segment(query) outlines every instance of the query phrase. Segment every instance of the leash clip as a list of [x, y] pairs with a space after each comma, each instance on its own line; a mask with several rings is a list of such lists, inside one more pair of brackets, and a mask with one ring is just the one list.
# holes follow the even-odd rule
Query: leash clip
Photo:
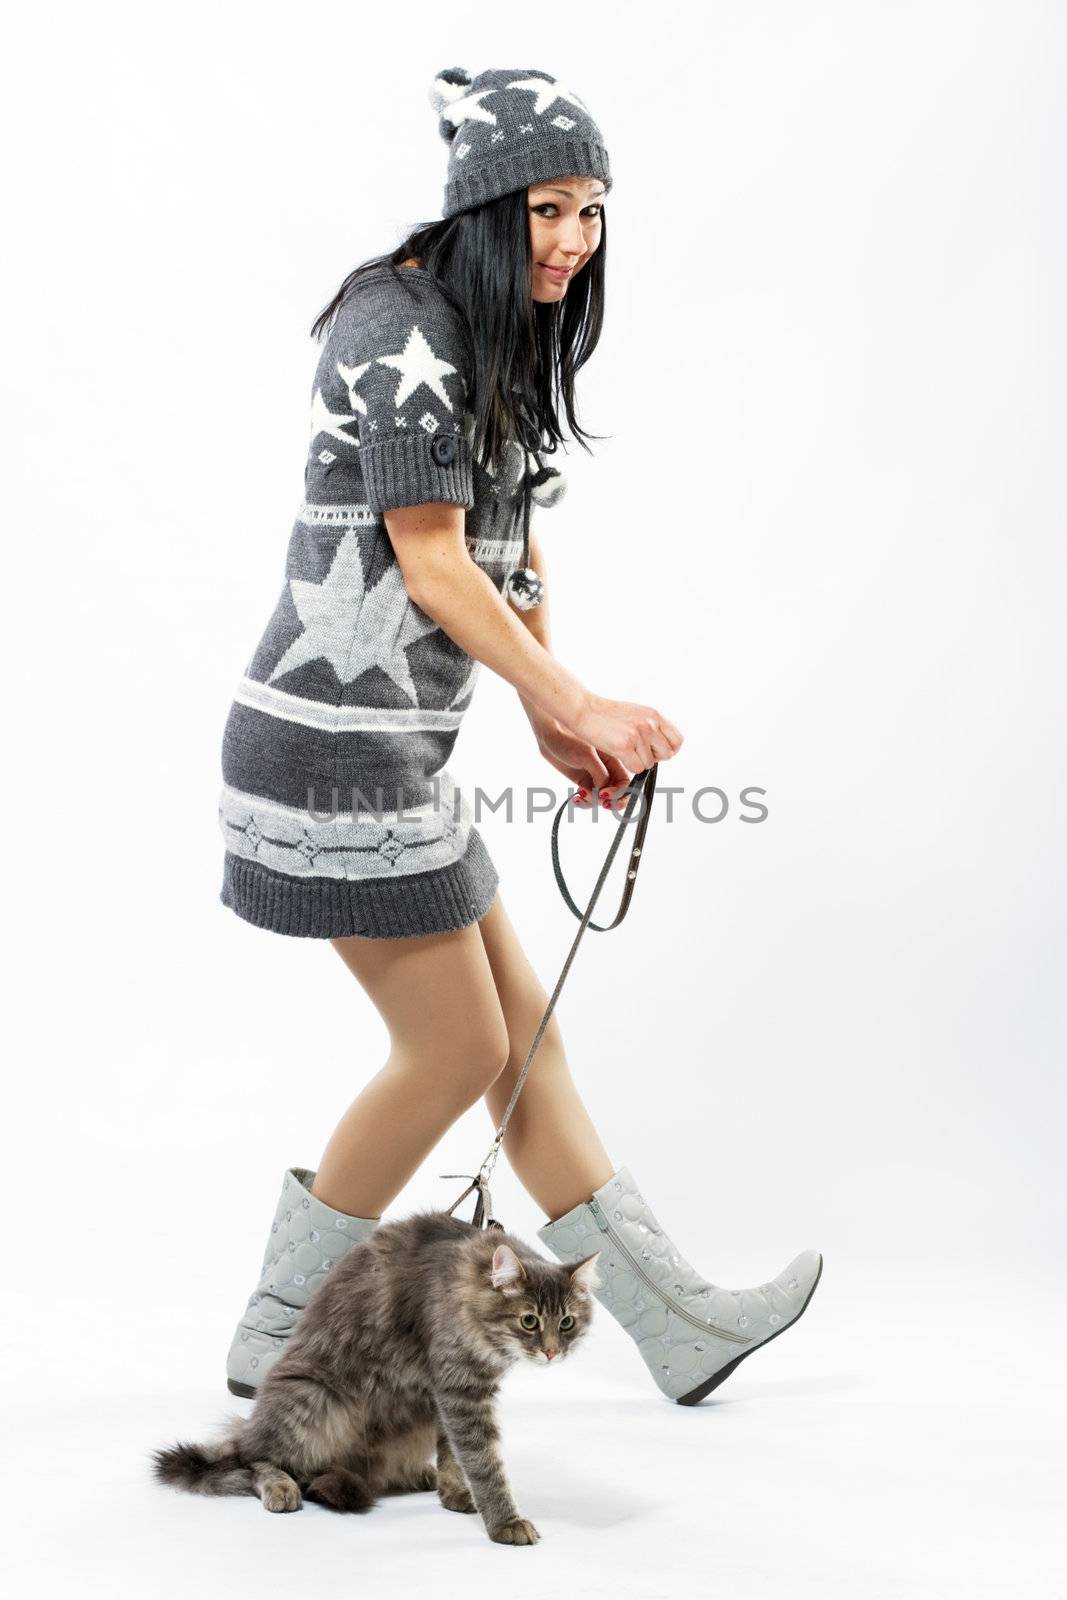
[[[477, 1174], [472, 1176], [467, 1186], [447, 1210], [446, 1214], [451, 1215], [468, 1195], [476, 1191], [477, 1196], [470, 1224], [477, 1228], [492, 1228], [504, 1231], [503, 1225], [492, 1215], [492, 1202], [488, 1179], [492, 1171], [500, 1145], [494, 1140], [494, 1145]], [[457, 1178], [470, 1176], [465, 1174], [440, 1174], [446, 1178]]]

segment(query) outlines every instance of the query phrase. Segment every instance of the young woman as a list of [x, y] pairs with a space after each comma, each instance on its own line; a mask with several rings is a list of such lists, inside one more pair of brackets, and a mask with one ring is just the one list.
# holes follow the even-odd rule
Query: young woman
[[[546, 459], [562, 440], [560, 402], [571, 434], [588, 448], [575, 416], [574, 377], [596, 348], [603, 319], [609, 161], [600, 131], [577, 94], [542, 71], [447, 69], [430, 92], [449, 153], [443, 216], [350, 274], [313, 329], [323, 342], [315, 377], [304, 495], [287, 551], [285, 587], [236, 692], [224, 733], [220, 823], [226, 843], [221, 900], [243, 919], [279, 934], [328, 939], [387, 1023], [389, 1058], [341, 1118], [316, 1169], [287, 1170], [257, 1286], [235, 1332], [226, 1367], [232, 1393], [254, 1394], [323, 1272], [368, 1233], [446, 1130], [480, 1096], [498, 1123], [549, 1000], [501, 904], [496, 869], [446, 764], [483, 663], [514, 686], [543, 757], [580, 792], [609, 806], [635, 773], [677, 754], [683, 735], [660, 709], [595, 694], [551, 654], [541, 548], [530, 530], [531, 503], [550, 507], [564, 490], [561, 474]], [[746, 1291], [723, 1290], [697, 1275], [664, 1233], [624, 1167], [616, 1170], [572, 1081], [558, 1022], [552, 1015], [502, 1146], [521, 1181], [550, 1219], [539, 1235], [563, 1261], [601, 1249], [599, 1298], [631, 1333], [662, 1392], [691, 1404], [802, 1313], [822, 1269], [818, 1252], [802, 1252], [774, 1281]]]

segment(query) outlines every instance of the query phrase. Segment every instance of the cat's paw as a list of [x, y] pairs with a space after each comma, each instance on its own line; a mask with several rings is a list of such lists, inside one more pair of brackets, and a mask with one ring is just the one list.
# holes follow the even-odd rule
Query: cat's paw
[[438, 1488], [438, 1497], [443, 1507], [451, 1511], [462, 1513], [475, 1513], [477, 1508], [470, 1492], [466, 1487], [447, 1485]]
[[265, 1486], [262, 1491], [261, 1498], [264, 1508], [271, 1512], [289, 1512], [302, 1509], [302, 1498], [298, 1485], [294, 1482], [276, 1481]]
[[330, 1469], [317, 1475], [308, 1485], [306, 1491], [307, 1498], [337, 1512], [360, 1512], [369, 1509], [374, 1504], [374, 1496], [365, 1482], [357, 1475], [342, 1467]]
[[540, 1537], [538, 1531], [530, 1521], [521, 1517], [517, 1517], [488, 1529], [490, 1539], [496, 1542], [517, 1545], [530, 1545], [536, 1543]]

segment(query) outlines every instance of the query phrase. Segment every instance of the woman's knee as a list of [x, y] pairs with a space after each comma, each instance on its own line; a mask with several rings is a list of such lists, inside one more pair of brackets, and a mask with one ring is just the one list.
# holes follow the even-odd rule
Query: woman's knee
[[512, 1065], [519, 1067], [523, 1064], [535, 1037], [541, 1028], [538, 1052], [559, 1057], [563, 1052], [563, 1036], [555, 1010], [544, 1023], [544, 1014], [548, 1006], [548, 995], [539, 990], [524, 994], [521, 1003], [514, 1003], [507, 1016], [507, 1027], [509, 1038], [509, 1054]]
[[507, 1026], [502, 1011], [468, 1019], [468, 1026], [442, 1044], [439, 1054], [439, 1069], [466, 1105], [472, 1105], [482, 1097], [506, 1068], [510, 1054], [510, 1044]]
[[472, 1101], [484, 1094], [505, 1070], [511, 1057], [511, 1042], [504, 1013], [498, 1008], [496, 1015], [492, 1017], [478, 1037], [478, 1044], [474, 1051], [474, 1090]]

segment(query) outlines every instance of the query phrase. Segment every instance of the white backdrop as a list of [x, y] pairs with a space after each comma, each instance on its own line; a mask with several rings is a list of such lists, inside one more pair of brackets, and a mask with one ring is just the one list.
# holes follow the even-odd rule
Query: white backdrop
[[[689, 1593], [868, 1595], [1053, 1595], [1063, 1370], [1053, 1357], [1062, 1310], [1063, 938], [1064, 279], [1064, 11], [1053, 3], [848, 3], [568, 6], [248, 4], [26, 6], [6, 17], [4, 355], [8, 848], [6, 1458], [26, 1537], [5, 1549], [22, 1592], [259, 1594], [274, 1584], [347, 1595], [362, 1575], [382, 1595], [429, 1576], [447, 1593]], [[302, 482], [314, 317], [350, 267], [439, 213], [446, 157], [426, 88], [445, 65], [549, 70], [587, 99], [612, 153], [607, 327], [580, 387], [582, 421], [605, 442], [567, 455], [568, 497], [540, 515], [556, 653], [599, 693], [653, 702], [681, 726], [686, 744], [658, 778], [686, 790], [672, 822], [656, 810], [632, 907], [620, 930], [586, 936], [558, 1007], [572, 1065], [616, 1163], [630, 1165], [661, 1219], [704, 1273], [727, 1286], [762, 1282], [803, 1247], [825, 1252], [824, 1279], [804, 1321], [691, 1414], [661, 1402], [629, 1341], [605, 1314], [570, 1371], [516, 1378], [506, 1416], [513, 1475], [544, 1538], [535, 1552], [505, 1553], [422, 1498], [360, 1519], [265, 1518], [253, 1501], [197, 1502], [148, 1483], [143, 1452], [177, 1435], [196, 1437], [225, 1410], [224, 1353], [255, 1276], [284, 1166], [315, 1165], [334, 1122], [386, 1053], [379, 1017], [327, 944], [254, 930], [220, 905], [219, 747], [230, 696], [277, 595]], [[548, 814], [482, 821], [507, 906], [548, 989], [577, 929], [550, 873]], [[449, 767], [466, 788], [566, 787], [538, 755], [513, 689], [485, 670]], [[393, 1210], [448, 1200], [492, 1133], [482, 1107], [458, 1123]], [[585, 816], [563, 831], [567, 876], [583, 905], [608, 845], [608, 819]], [[700, 823], [688, 800], [702, 786], [766, 788], [766, 823]], [[501, 1163], [497, 1210], [530, 1238], [542, 1216]], [[596, 917], [618, 904], [614, 874]]]

